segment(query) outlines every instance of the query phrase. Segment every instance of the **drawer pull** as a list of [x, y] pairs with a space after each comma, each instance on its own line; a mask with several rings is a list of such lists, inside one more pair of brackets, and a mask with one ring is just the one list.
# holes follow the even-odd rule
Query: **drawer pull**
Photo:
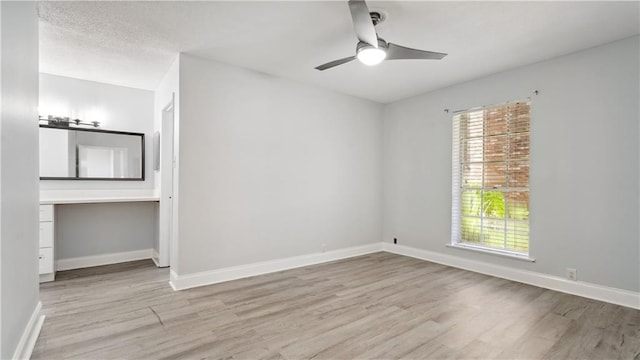
[[39, 260], [41, 260], [45, 258], [43, 257], [45, 256], [41, 255], [39, 256]]

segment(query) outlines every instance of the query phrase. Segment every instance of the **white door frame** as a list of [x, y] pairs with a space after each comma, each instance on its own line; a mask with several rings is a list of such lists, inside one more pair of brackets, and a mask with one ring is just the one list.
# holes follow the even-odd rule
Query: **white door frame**
[[160, 149], [160, 192], [159, 215], [159, 236], [158, 267], [166, 267], [170, 266], [172, 237], [173, 235], [173, 207], [174, 145], [174, 121], [175, 117], [174, 110], [175, 109], [174, 102], [175, 97], [173, 93], [171, 100], [163, 109], [162, 114]]

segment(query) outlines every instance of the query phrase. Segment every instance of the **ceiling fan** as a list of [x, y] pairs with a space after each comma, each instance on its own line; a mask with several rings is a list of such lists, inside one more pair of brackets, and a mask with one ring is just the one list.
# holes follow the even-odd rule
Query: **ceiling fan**
[[379, 12], [370, 12], [364, 0], [349, 0], [348, 3], [351, 14], [355, 32], [359, 41], [356, 47], [356, 55], [332, 61], [315, 67], [315, 69], [322, 71], [340, 65], [347, 63], [356, 59], [367, 65], [375, 65], [385, 60], [415, 59], [432, 60], [440, 60], [448, 54], [421, 50], [406, 47], [387, 42], [378, 36], [374, 27], [384, 19]]

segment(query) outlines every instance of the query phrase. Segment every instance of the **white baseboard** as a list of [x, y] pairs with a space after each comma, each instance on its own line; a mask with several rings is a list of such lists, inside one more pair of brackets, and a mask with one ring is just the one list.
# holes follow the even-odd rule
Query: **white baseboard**
[[25, 328], [13, 355], [12, 359], [17, 359], [21, 360], [30, 358], [43, 325], [45, 316], [41, 314], [42, 303], [38, 302], [26, 327]]
[[[177, 291], [186, 289], [188, 288], [177, 288], [175, 284], [176, 282], [180, 277], [173, 269], [170, 269], [170, 279], [169, 283], [171, 287], [174, 291]], [[210, 285], [208, 284], [203, 284], [206, 285]]]
[[58, 271], [82, 268], [105, 265], [138, 260], [151, 259], [153, 254], [153, 249], [144, 249], [135, 251], [116, 253], [104, 254], [92, 256], [81, 257], [62, 259], [58, 259], [56, 262], [56, 270]]
[[195, 287], [224, 282], [237, 279], [259, 275], [306, 266], [363, 255], [382, 251], [382, 243], [375, 243], [366, 245], [318, 253], [304, 255], [262, 262], [224, 268], [216, 270], [184, 275], [178, 275], [174, 271], [170, 271], [170, 284], [174, 290], [182, 290]]
[[410, 247], [387, 243], [382, 243], [383, 251], [415, 258], [497, 277], [515, 281], [553, 290], [628, 307], [640, 310], [640, 293], [578, 281], [571, 281], [560, 277], [488, 263]]
[[40, 274], [39, 277], [39, 282], [42, 283], [47, 282], [51, 282], [55, 280], [55, 271], [54, 273]]
[[572, 281], [559, 277], [521, 269], [513, 268], [441, 253], [388, 243], [376, 243], [368, 245], [275, 260], [231, 267], [215, 270], [185, 275], [178, 275], [171, 269], [170, 274], [170, 285], [175, 290], [181, 290], [253, 276], [322, 263], [376, 252], [383, 251], [415, 258], [492, 276], [506, 279], [579, 296], [633, 308], [640, 309], [640, 293], [579, 281]]
[[152, 254], [151, 258], [157, 267], [161, 267], [159, 263], [159, 253], [154, 249], [152, 249]]

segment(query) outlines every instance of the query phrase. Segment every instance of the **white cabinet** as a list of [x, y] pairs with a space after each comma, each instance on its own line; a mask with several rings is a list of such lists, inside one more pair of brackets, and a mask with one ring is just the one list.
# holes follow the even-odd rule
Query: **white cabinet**
[[[42, 248], [42, 246], [39, 250], [39, 271], [40, 275], [53, 274], [53, 248], [49, 247], [50, 248]], [[53, 280], [46, 280], [41, 275], [41, 282], [51, 281]]]
[[53, 221], [41, 221], [40, 224], [39, 246], [42, 248], [53, 248]]
[[53, 256], [54, 252], [54, 212], [53, 205], [40, 205], [40, 218], [39, 247], [39, 264], [40, 282], [53, 281], [55, 276], [54, 267], [54, 260]]

